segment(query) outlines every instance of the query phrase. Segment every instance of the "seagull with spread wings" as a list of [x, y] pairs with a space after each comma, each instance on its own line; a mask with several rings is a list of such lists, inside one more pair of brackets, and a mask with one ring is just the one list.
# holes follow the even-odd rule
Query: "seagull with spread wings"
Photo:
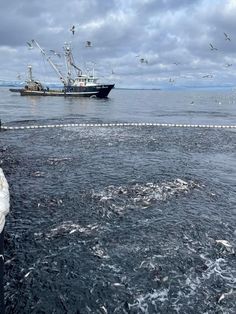
[[91, 41], [86, 41], [86, 47], [92, 47], [92, 45]]
[[213, 78], [213, 75], [209, 74], [207, 75], [202, 76], [202, 78]]
[[27, 41], [28, 49], [33, 49], [33, 47], [32, 43], [28, 42]]
[[217, 50], [219, 50], [210, 43], [209, 46], [210, 44], [210, 48], [212, 51]]
[[225, 39], [226, 40], [231, 41], [231, 39], [224, 31]]
[[144, 63], [148, 64], [148, 60], [143, 58], [141, 58], [140, 61], [140, 63]]
[[73, 25], [70, 30], [74, 36], [75, 30], [75, 26]]
[[51, 49], [50, 51], [49, 49], [49, 51], [60, 58], [61, 58], [61, 54], [56, 52], [56, 51]]

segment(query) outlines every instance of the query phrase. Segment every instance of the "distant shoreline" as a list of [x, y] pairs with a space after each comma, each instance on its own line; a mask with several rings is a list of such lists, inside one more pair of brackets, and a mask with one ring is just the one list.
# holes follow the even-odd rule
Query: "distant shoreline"
[[[165, 86], [167, 87], [159, 88], [148, 88], [142, 87], [144, 88], [120, 87], [116, 87], [113, 89], [118, 90], [133, 90], [162, 91], [174, 91], [193, 90], [232, 90], [236, 89], [236, 86], [170, 86], [172, 87]], [[12, 83], [8, 82], [10, 83], [0, 83], [0, 88], [17, 88], [24, 87], [24, 84]], [[47, 86], [58, 89], [58, 88], [62, 88], [64, 87], [58, 84], [53, 84], [48, 83], [50, 84], [46, 84]]]

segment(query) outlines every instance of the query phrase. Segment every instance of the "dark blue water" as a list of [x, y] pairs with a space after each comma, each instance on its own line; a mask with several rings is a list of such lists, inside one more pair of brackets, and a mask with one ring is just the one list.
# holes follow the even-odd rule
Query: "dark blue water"
[[[131, 127], [67, 127], [61, 128], [6, 131], [0, 133], [0, 161], [10, 186], [11, 196], [11, 213], [7, 216], [5, 250], [5, 293], [7, 313], [236, 313], [236, 259], [235, 255], [236, 215], [235, 179], [236, 175], [236, 141], [234, 129], [163, 128], [142, 126]], [[2, 122], [7, 125], [22, 125], [64, 123], [151, 122], [235, 125], [236, 118], [235, 93], [231, 91], [223, 92], [190, 91], [186, 92], [142, 91], [112, 91], [109, 99], [103, 100], [92, 99], [26, 98], [9, 93], [2, 88], [0, 106]]]

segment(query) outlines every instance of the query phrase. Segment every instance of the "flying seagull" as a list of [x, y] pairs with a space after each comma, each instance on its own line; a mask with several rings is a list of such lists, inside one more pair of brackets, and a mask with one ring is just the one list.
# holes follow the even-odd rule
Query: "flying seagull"
[[231, 38], [225, 33], [224, 32], [225, 38], [225, 40], [231, 41]]
[[73, 25], [70, 30], [74, 36], [75, 30], [75, 26]]
[[233, 65], [228, 63], [224, 65], [226, 66], [224, 67], [229, 67]]
[[56, 52], [55, 50], [50, 50], [50, 52], [51, 52], [60, 58], [61, 58], [61, 54]]
[[174, 62], [173, 64], [177, 65], [181, 64], [179, 62]]
[[144, 63], [148, 64], [148, 60], [147, 60], [143, 58], [141, 58], [140, 61], [142, 63]]
[[212, 78], [214, 76], [209, 74], [207, 75], [202, 76], [202, 78]]
[[91, 41], [86, 41], [86, 47], [92, 47], [92, 45]]
[[213, 50], [219, 50], [210, 43], [209, 46], [210, 44], [210, 48], [213, 52]]
[[50, 52], [59, 57], [60, 59], [61, 57], [61, 55], [54, 50], [50, 50]]
[[29, 49], [33, 49], [33, 45], [29, 42], [27, 42], [28, 48]]

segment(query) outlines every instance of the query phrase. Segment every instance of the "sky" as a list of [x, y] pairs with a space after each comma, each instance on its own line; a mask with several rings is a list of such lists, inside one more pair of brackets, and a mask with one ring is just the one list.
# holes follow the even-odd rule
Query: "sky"
[[[67, 1], [57, 0], [0, 0], [0, 80], [26, 80], [28, 65], [32, 65], [34, 78], [48, 82], [59, 82], [57, 75], [36, 47], [32, 49], [27, 45], [32, 39], [36, 40], [62, 72], [64, 69], [64, 59], [49, 51], [50, 49], [62, 54], [64, 42], [70, 43], [73, 48], [75, 63], [86, 72], [93, 68], [100, 81], [115, 83], [116, 87], [127, 88], [178, 88], [201, 87], [233, 87], [236, 83], [236, 0], [71, 0]], [[75, 28], [74, 36], [70, 30], [74, 24]], [[86, 47], [86, 41], [91, 41], [91, 47]]]

